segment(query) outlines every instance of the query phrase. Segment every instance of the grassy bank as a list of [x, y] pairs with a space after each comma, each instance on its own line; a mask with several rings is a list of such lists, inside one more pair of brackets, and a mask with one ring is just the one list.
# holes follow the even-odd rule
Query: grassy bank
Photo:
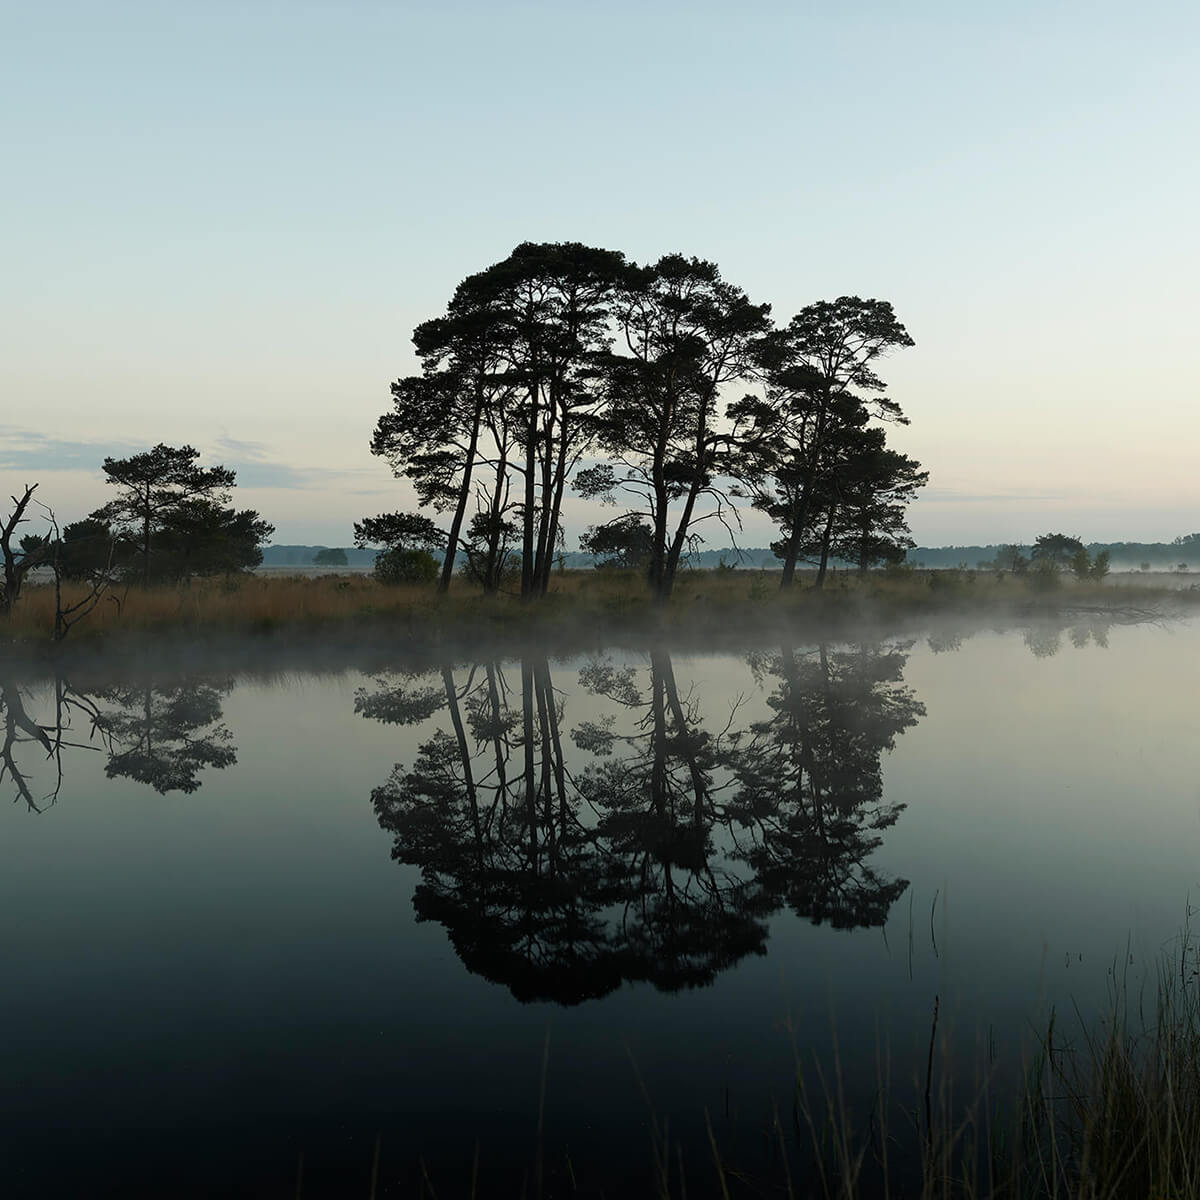
[[[1174, 615], [1200, 604], [1200, 592], [1112, 582], [1094, 583], [1063, 579], [1050, 589], [1036, 580], [984, 572], [950, 571], [834, 575], [820, 591], [803, 577], [794, 589], [780, 591], [777, 573], [734, 570], [683, 572], [669, 601], [657, 605], [637, 574], [571, 570], [554, 576], [549, 594], [527, 603], [510, 593], [488, 595], [457, 579], [448, 595], [438, 596], [430, 585], [384, 586], [365, 574], [308, 577], [254, 575], [195, 581], [180, 587], [142, 589], [136, 585], [111, 591], [69, 635], [70, 644], [148, 634], [350, 634], [366, 632], [413, 639], [493, 640], [529, 636], [556, 641], [589, 638], [600, 632], [617, 637], [668, 631], [721, 638], [755, 629], [831, 632], [868, 622], [890, 629], [914, 620], [944, 615], [1020, 618], [1076, 612], [1096, 616]], [[28, 586], [7, 620], [8, 641], [27, 645], [49, 641], [54, 627], [55, 595], [51, 585]], [[72, 603], [84, 594], [81, 588], [65, 587], [63, 603]]]
[[[1200, 974], [1196, 943], [1188, 931], [1158, 960], [1157, 977], [1135, 986], [1113, 968], [1108, 1012], [1095, 1024], [1086, 1023], [1077, 1011], [1064, 1021], [1052, 1014], [1014, 1092], [988, 1086], [986, 1064], [979, 1064], [985, 1081], [968, 1095], [955, 1097], [938, 1069], [936, 1005], [933, 1013], [927, 1073], [902, 1125], [889, 1127], [883, 1116], [891, 1107], [883, 1097], [870, 1121], [856, 1129], [839, 1101], [840, 1087], [808, 1089], [798, 1068], [798, 1109], [814, 1168], [800, 1188], [789, 1178], [780, 1189], [790, 1196], [819, 1196], [829, 1200], [864, 1200], [875, 1196], [967, 1200], [1193, 1200], [1200, 1195]], [[726, 1170], [714, 1151], [714, 1171]]]

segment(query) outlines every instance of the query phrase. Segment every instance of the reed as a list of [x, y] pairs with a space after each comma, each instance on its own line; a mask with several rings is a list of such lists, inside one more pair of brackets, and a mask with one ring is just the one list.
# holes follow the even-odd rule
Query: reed
[[[756, 627], [831, 626], [943, 614], [1019, 615], [1067, 613], [1143, 617], [1196, 605], [1200, 592], [1069, 580], [1051, 593], [1037, 591], [1021, 578], [970, 571], [912, 571], [832, 574], [819, 590], [801, 575], [797, 588], [780, 591], [777, 572], [720, 570], [681, 572], [670, 600], [656, 604], [637, 572], [567, 571], [554, 575], [548, 595], [526, 603], [512, 593], [485, 595], [472, 584], [457, 579], [448, 594], [440, 597], [430, 585], [384, 586], [365, 573], [311, 577], [254, 574], [192, 581], [180, 586], [144, 588], [132, 585], [111, 590], [69, 636], [72, 642], [123, 633], [172, 632], [183, 634], [370, 628], [415, 635], [555, 633], [574, 630], [651, 631], [664, 627], [703, 633], [745, 629], [749, 617]], [[19, 641], [49, 640], [54, 628], [55, 596], [53, 586], [38, 584], [27, 587], [5, 622], [8, 636]], [[67, 606], [85, 596], [82, 587], [66, 584], [61, 599]]]

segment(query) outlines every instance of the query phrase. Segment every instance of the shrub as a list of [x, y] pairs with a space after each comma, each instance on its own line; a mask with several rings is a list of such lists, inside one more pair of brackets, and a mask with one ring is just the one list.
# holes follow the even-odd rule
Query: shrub
[[1028, 583], [1031, 589], [1037, 592], [1047, 592], [1055, 590], [1060, 587], [1061, 583], [1059, 570], [1056, 564], [1048, 558], [1035, 559], [1032, 567], [1027, 576]]
[[381, 584], [396, 585], [408, 583], [431, 583], [438, 577], [438, 565], [433, 556], [426, 550], [395, 547], [378, 553], [373, 575]]

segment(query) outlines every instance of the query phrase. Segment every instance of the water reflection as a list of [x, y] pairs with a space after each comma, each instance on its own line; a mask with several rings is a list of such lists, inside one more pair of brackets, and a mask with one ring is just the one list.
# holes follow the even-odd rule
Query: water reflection
[[901, 682], [907, 656], [899, 647], [861, 646], [835, 652], [823, 645], [804, 655], [785, 645], [778, 656], [758, 663], [761, 670], [779, 680], [768, 701], [774, 715], [752, 726], [753, 739], [734, 758], [738, 789], [731, 808], [751, 840], [739, 848], [738, 856], [753, 868], [762, 887], [799, 916], [843, 928], [882, 925], [892, 904], [908, 886], [907, 880], [883, 878], [867, 861], [881, 842], [881, 832], [896, 822], [904, 806], [884, 801], [880, 755], [894, 747], [896, 737], [917, 723], [926, 709]]
[[736, 698], [720, 726], [708, 727], [696, 689], [680, 682], [668, 652], [654, 649], [641, 667], [591, 663], [578, 673], [579, 689], [600, 712], [565, 730], [565, 703], [545, 656], [528, 656], [508, 668], [495, 661], [460, 670], [446, 661], [437, 684], [420, 675], [396, 675], [357, 695], [356, 710], [367, 718], [398, 724], [418, 723], [444, 711], [444, 726], [421, 743], [410, 767], [400, 764], [371, 795], [377, 818], [393, 838], [392, 857], [422, 871], [413, 900], [418, 919], [440, 921], [468, 970], [507, 986], [517, 998], [573, 1004], [604, 995], [626, 981], [645, 981], [664, 991], [705, 985], [749, 954], [764, 954], [770, 916], [783, 909], [842, 928], [880, 924], [908, 881], [881, 876], [868, 861], [903, 807], [883, 800], [880, 757], [925, 711], [901, 680], [907, 652], [898, 646], [865, 645], [841, 650], [782, 651], [751, 660], [772, 715], [743, 725]]
[[[1144, 624], [1155, 619], [1153, 614], [1139, 609], [1117, 610], [1111, 609], [1096, 613], [1082, 613], [1057, 619], [1048, 618], [1020, 629], [1025, 647], [1037, 658], [1054, 657], [1063, 647], [1064, 633], [1074, 648], [1083, 649], [1090, 645], [1103, 649], [1108, 648], [1110, 632], [1114, 626]], [[927, 639], [928, 648], [936, 654], [960, 649], [964, 640], [973, 636], [978, 630], [974, 628], [959, 628], [948, 626], [931, 633]]]
[[54, 678], [52, 698], [41, 700], [36, 715], [30, 715], [26, 692], [11, 678], [0, 678], [0, 711], [3, 717], [3, 741], [0, 745], [0, 784], [7, 782], [30, 810], [39, 812], [56, 801], [62, 789], [71, 751], [105, 753], [107, 778], [130, 778], [163, 794], [174, 791], [193, 793], [201, 786], [201, 772], [207, 768], [224, 769], [238, 760], [230, 731], [223, 722], [222, 701], [234, 686], [232, 679], [213, 683], [194, 679], [168, 684], [137, 683], [85, 690], [60, 674]]
[[97, 694], [111, 706], [100, 719], [113, 747], [105, 771], [109, 778], [126, 777], [149, 786], [162, 795], [175, 790], [193, 794], [201, 785], [199, 774], [205, 768], [224, 769], [237, 761], [230, 731], [222, 722], [222, 701], [234, 687], [233, 679], [210, 683], [194, 680], [157, 687], [146, 684], [105, 689]]

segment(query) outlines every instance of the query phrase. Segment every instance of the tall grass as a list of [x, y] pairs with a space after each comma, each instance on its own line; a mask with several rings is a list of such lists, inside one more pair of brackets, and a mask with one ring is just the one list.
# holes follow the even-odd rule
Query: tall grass
[[[1054, 1013], [1013, 1088], [998, 1085], [994, 1062], [981, 1061], [965, 1102], [955, 1095], [955, 1072], [944, 1054], [939, 1063], [936, 1004], [932, 1018], [927, 1071], [908, 1107], [896, 1103], [886, 1061], [879, 1066], [877, 1103], [865, 1130], [851, 1123], [838, 1073], [805, 1072], [798, 1059], [795, 1109], [806, 1138], [808, 1169], [801, 1176], [794, 1170], [776, 1180], [776, 1194], [838, 1200], [913, 1197], [922, 1200], [1195, 1200], [1200, 1197], [1200, 991], [1197, 946], [1188, 928], [1175, 947], [1161, 956], [1150, 1002], [1138, 989], [1136, 1003], [1114, 969], [1107, 1011], [1097, 1024], [1088, 1024], [1077, 1010], [1067, 1040]], [[730, 1163], [721, 1163], [720, 1173], [728, 1177]], [[783, 1123], [776, 1121], [778, 1133], [783, 1146]]]
[[[534, 632], [540, 635], [595, 630], [651, 630], [664, 626], [704, 633], [745, 629], [747, 616], [759, 627], [836, 624], [937, 614], [1054, 612], [1075, 609], [1143, 614], [1169, 606], [1176, 609], [1200, 599], [1200, 593], [1067, 581], [1051, 594], [1040, 593], [1021, 578], [966, 571], [911, 571], [831, 575], [822, 591], [804, 583], [786, 592], [778, 588], [778, 573], [732, 570], [682, 572], [667, 604], [655, 604], [638, 573], [568, 570], [553, 577], [549, 594], [527, 604], [509, 592], [488, 596], [466, 581], [456, 580], [448, 595], [439, 596], [430, 585], [385, 586], [366, 575], [306, 577], [259, 575], [193, 581], [183, 586], [114, 588], [70, 635], [71, 642], [123, 632], [170, 631], [186, 634], [370, 626], [411, 633]], [[55, 595], [51, 585], [27, 586], [6, 622], [6, 634], [24, 641], [48, 640], [54, 628]], [[65, 606], [83, 597], [83, 588], [67, 584], [62, 591]]]

